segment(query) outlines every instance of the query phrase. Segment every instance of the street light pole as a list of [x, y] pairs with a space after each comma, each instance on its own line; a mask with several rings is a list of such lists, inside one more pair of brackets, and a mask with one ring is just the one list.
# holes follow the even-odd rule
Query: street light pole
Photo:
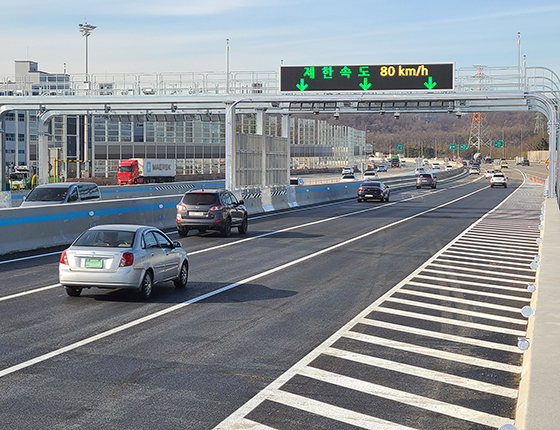
[[86, 22], [83, 24], [79, 24], [79, 29], [82, 34], [85, 38], [85, 80], [89, 90], [89, 85], [88, 62], [88, 38], [93, 30], [97, 27]]
[[[85, 79], [87, 88], [86, 89], [88, 96], [90, 92], [90, 83], [88, 65], [88, 38], [91, 33], [96, 27], [86, 22], [83, 24], [79, 24], [80, 33], [81, 32], [85, 39]], [[87, 165], [88, 159], [88, 118], [86, 114], [84, 117], [84, 143], [83, 160], [89, 176], [89, 169]], [[77, 176], [80, 177], [80, 165], [79, 160], [77, 164]], [[78, 153], [78, 161], [80, 158]]]

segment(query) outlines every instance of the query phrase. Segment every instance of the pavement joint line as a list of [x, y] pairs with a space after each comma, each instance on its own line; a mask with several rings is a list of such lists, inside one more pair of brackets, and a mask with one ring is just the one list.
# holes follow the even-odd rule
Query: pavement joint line
[[430, 303], [420, 302], [408, 299], [392, 297], [387, 299], [387, 303], [395, 303], [399, 304], [444, 312], [451, 314], [456, 314], [493, 320], [513, 324], [524, 326], [528, 326], [527, 320], [523, 320], [514, 318], [506, 317], [501, 315], [491, 314], [483, 312], [472, 311], [464, 309], [432, 304]]
[[484, 241], [467, 238], [463, 239], [459, 245], [468, 246], [472, 246], [476, 248], [480, 248], [485, 247], [484, 245], [490, 246], [496, 249], [505, 250], [512, 250], [509, 252], [513, 252], [516, 250], [521, 250], [520, 252], [526, 253], [533, 252], [538, 252], [538, 245], [534, 244], [520, 243], [514, 243], [506, 241], [496, 243], [496, 241]]
[[498, 298], [502, 299], [511, 300], [516, 300], [522, 302], [528, 303], [531, 301], [531, 297], [525, 298], [495, 293], [483, 292], [482, 291], [465, 288], [460, 288], [438, 285], [422, 283], [412, 281], [407, 284], [408, 285], [423, 287], [442, 290], [446, 291], [455, 292], [486, 297]]
[[359, 323], [380, 328], [384, 328], [401, 332], [443, 340], [479, 347], [503, 351], [516, 354], [522, 354], [523, 352], [515, 345], [510, 345], [486, 341], [479, 339], [461, 336], [421, 329], [407, 325], [390, 323], [368, 319], [369, 318], [363, 318], [357, 322]]
[[418, 312], [405, 311], [386, 307], [380, 307], [374, 312], [380, 312], [388, 314], [407, 317], [445, 324], [493, 332], [510, 334], [516, 336], [525, 336], [526, 331], [506, 328], [489, 324], [475, 323], [449, 318], [435, 316]]
[[[398, 350], [426, 356], [465, 364], [471, 366], [508, 372], [517, 375], [521, 373], [522, 367], [516, 365], [474, 357], [467, 355], [454, 352], [445, 351], [414, 344], [388, 339], [381, 337], [355, 332], [347, 332], [341, 337], [374, 345], [378, 345]], [[334, 345], [330, 348], [336, 348]]]
[[[452, 275], [460, 277], [477, 279], [484, 280], [504, 282], [527, 285], [528, 281], [524, 281], [512, 279], [503, 279], [486, 276], [475, 275], [464, 273], [456, 273], [448, 272], [429, 268], [425, 268], [424, 272], [433, 273], [441, 275]], [[444, 280], [448, 278], [442, 277], [441, 279]]]
[[487, 304], [487, 303], [474, 300], [463, 299], [454, 297], [447, 296], [443, 296], [436, 294], [427, 293], [410, 290], [403, 290], [398, 293], [415, 296], [417, 297], [434, 299], [442, 301], [462, 304], [491, 309], [492, 310], [497, 310], [508, 311], [514, 313], [519, 313], [519, 319], [523, 318], [520, 313], [520, 309], [508, 306], [493, 304]]
[[[517, 255], [520, 253], [508, 253], [512, 255], [505, 255], [500, 254], [500, 258], [515, 259], [525, 261], [529, 260], [530, 261], [533, 259], [534, 253], [529, 254], [518, 257], [514, 257], [513, 255]], [[485, 257], [486, 255], [495, 256], [499, 251], [488, 250], [487, 248], [478, 248], [477, 251], [481, 257]], [[472, 255], [473, 249], [475, 247], [469, 247], [462, 245], [456, 245], [454, 250], [449, 252], [457, 251], [468, 252]]]
[[[464, 260], [469, 260], [477, 262], [481, 262], [481, 257], [473, 257], [473, 253], [469, 253], [454, 251], [448, 251], [440, 257], [443, 258], [452, 258]], [[484, 256], [484, 263], [504, 263], [504, 261], [500, 259], [495, 259], [496, 257], [492, 258], [491, 256]], [[520, 263], [509, 261], [507, 261], [507, 264], [515, 265], [519, 266], [528, 267], [528, 263]], [[463, 261], [457, 261], [457, 263], [466, 263]], [[469, 263], [472, 264], [483, 264], [481, 263]], [[524, 261], [529, 261], [528, 259], [524, 259]], [[516, 268], [516, 270], [520, 270], [520, 268]], [[453, 255], [458, 254], [460, 255]]]
[[460, 406], [451, 404], [399, 390], [341, 375], [315, 368], [308, 367], [300, 370], [298, 374], [327, 383], [336, 385], [375, 396], [380, 396], [398, 402], [452, 417], [484, 425], [493, 426], [497, 427], [507, 422], [514, 423], [511, 419], [494, 415]]
[[[493, 274], [498, 276], [511, 277], [515, 277], [526, 278], [529, 280], [534, 280], [535, 276], [526, 275], [518, 274], [514, 274], [503, 272], [493, 271], [478, 269], [467, 267], [459, 267], [441, 263], [433, 262], [432, 266], [443, 268], [448, 268], [453, 270], [474, 271], [478, 273], [486, 273]], [[456, 272], [459, 277], [460, 273]]]
[[378, 367], [409, 375], [415, 376], [468, 389], [510, 398], [517, 399], [517, 390], [464, 377], [403, 363], [358, 353], [331, 347], [325, 350], [322, 354], [371, 366]]
[[514, 247], [518, 246], [521, 247], [531, 249], [537, 248], [538, 250], [538, 246], [534, 240], [511, 240], [502, 238], [498, 239], [488, 239], [490, 238], [482, 239], [477, 238], [470, 235], [462, 239], [462, 242], [482, 244], [488, 243], [492, 246], [496, 244], [498, 240], [500, 245], [510, 245]]

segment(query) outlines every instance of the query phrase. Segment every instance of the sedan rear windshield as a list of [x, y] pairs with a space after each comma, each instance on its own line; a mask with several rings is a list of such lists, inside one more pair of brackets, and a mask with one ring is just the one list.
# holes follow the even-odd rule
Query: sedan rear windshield
[[135, 232], [128, 231], [106, 230], [91, 230], [86, 232], [81, 236], [79, 237], [73, 245], [76, 246], [112, 247], [127, 248], [132, 248]]
[[380, 188], [381, 186], [382, 185], [378, 182], [366, 182], [362, 184], [362, 186], [367, 187], [375, 187]]
[[200, 206], [217, 204], [217, 194], [213, 193], [187, 193], [183, 198], [183, 203], [186, 205], [195, 205]]

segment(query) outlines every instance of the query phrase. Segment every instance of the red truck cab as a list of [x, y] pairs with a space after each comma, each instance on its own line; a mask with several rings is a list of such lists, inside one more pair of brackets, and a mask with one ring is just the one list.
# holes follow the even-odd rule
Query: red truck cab
[[119, 163], [118, 170], [118, 185], [133, 184], [142, 183], [144, 178], [140, 178], [138, 160], [124, 160]]

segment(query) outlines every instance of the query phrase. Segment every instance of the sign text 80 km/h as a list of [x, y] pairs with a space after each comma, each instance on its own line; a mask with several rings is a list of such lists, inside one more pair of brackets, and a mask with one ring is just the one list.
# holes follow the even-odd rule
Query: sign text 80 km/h
[[422, 91], [446, 91], [454, 89], [454, 63], [439, 63], [427, 64], [367, 65], [303, 66], [280, 66], [280, 91], [285, 92], [357, 92], [413, 90]]

